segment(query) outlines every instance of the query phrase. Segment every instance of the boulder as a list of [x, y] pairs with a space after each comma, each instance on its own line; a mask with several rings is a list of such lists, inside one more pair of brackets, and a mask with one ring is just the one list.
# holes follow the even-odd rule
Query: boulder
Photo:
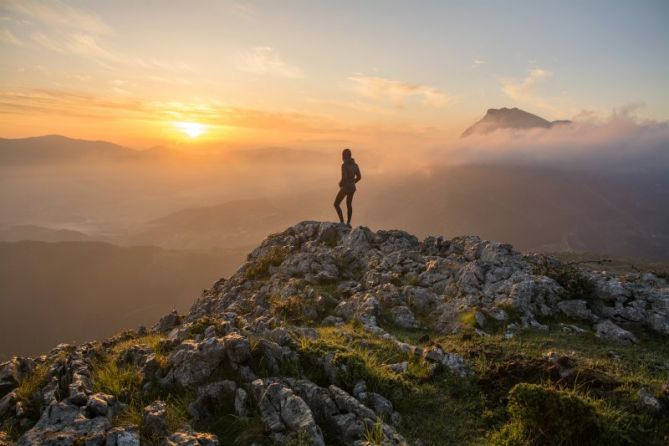
[[101, 393], [97, 393], [90, 396], [84, 408], [86, 414], [90, 419], [98, 416], [108, 417], [106, 416], [112, 417], [118, 409], [118, 404], [114, 396]]
[[600, 339], [619, 343], [629, 345], [637, 342], [636, 337], [630, 332], [620, 327], [611, 321], [607, 319], [595, 325], [595, 329], [596, 331], [595, 336]]
[[159, 321], [153, 328], [153, 330], [164, 334], [168, 333], [178, 325], [181, 323], [181, 319], [176, 310], [173, 311], [162, 317]]
[[77, 440], [86, 439], [86, 444], [93, 445], [103, 445], [106, 438], [106, 432], [112, 427], [109, 417], [98, 416], [93, 418], [86, 417], [84, 408], [64, 402], [55, 402], [45, 409], [37, 423], [18, 439], [17, 446], [52, 445], [74, 445]]
[[598, 319], [587, 306], [587, 302], [584, 300], [577, 300], [563, 300], [558, 303], [558, 307], [562, 313], [571, 318], [591, 321], [595, 321]]
[[14, 357], [7, 361], [0, 363], [0, 398], [2, 398], [19, 385], [20, 382], [34, 370], [35, 365], [33, 360], [29, 358], [18, 357]]
[[105, 446], [140, 446], [140, 438], [138, 425], [130, 425], [128, 426], [123, 426], [114, 428], [108, 431], [106, 435], [106, 442]]
[[165, 446], [219, 446], [220, 444], [218, 439], [215, 435], [207, 433], [195, 432], [188, 427], [183, 430], [174, 433], [165, 439]]
[[0, 398], [0, 419], [3, 419], [13, 413], [14, 413], [15, 406], [17, 401], [17, 396], [15, 390]]
[[414, 329], [419, 328], [420, 325], [416, 319], [414, 315], [408, 307], [403, 305], [401, 306], [396, 306], [391, 309], [391, 314], [394, 322], [398, 327], [406, 329]]
[[169, 428], [167, 418], [167, 405], [164, 401], [157, 400], [144, 408], [142, 413], [143, 427], [145, 431], [150, 437], [157, 438], [161, 438], [165, 436], [169, 433]]
[[211, 419], [218, 413], [232, 410], [235, 404], [237, 386], [233, 381], [227, 380], [223, 380], [202, 386], [198, 388], [196, 400], [188, 406], [188, 411], [195, 421], [206, 421]]
[[270, 380], [264, 381], [260, 379], [252, 382], [252, 392], [259, 408], [263, 423], [268, 431], [275, 433], [290, 434], [291, 432], [306, 435], [311, 443], [316, 446], [325, 445], [321, 431], [314, 419], [313, 414], [306, 402], [287, 385], [281, 382]]
[[192, 387], [206, 380], [220, 364], [225, 355], [225, 348], [223, 343], [217, 338], [209, 338], [199, 342], [188, 340], [181, 343], [170, 355], [168, 359], [171, 367], [168, 377], [185, 387]]
[[661, 409], [661, 405], [659, 401], [645, 388], [641, 388], [638, 392], [638, 396], [639, 406], [644, 409], [651, 412], [656, 412]]
[[249, 341], [245, 338], [237, 333], [231, 333], [223, 338], [224, 345], [229, 359], [234, 363], [238, 363], [238, 364], [246, 362], [251, 357], [250, 350]]

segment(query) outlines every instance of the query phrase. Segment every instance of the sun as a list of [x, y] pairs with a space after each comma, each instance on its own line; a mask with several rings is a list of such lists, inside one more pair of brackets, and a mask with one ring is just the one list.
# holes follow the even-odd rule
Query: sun
[[192, 139], [196, 138], [205, 132], [206, 126], [203, 124], [195, 122], [178, 122], [174, 124], [179, 130]]

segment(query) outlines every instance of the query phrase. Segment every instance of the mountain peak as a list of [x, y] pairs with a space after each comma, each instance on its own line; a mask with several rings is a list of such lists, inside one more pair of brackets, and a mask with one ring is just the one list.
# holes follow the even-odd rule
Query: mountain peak
[[[266, 238], [232, 277], [220, 280], [204, 292], [185, 317], [173, 312], [163, 317], [149, 332], [144, 327], [107, 340], [74, 346], [61, 345], [40, 359], [16, 358], [0, 365], [2, 407], [0, 426], [21, 426], [17, 446], [53, 444], [54, 437], [69, 445], [91, 439], [106, 439], [106, 444], [139, 444], [140, 438], [160, 439], [161, 444], [219, 446], [218, 435], [238, 443], [249, 438], [245, 427], [253, 425], [259, 443], [324, 445], [375, 444], [393, 445], [424, 444], [424, 437], [441, 440], [456, 427], [465, 429], [473, 424], [472, 439], [500, 426], [476, 424], [489, 410], [504, 410], [500, 395], [523, 400], [534, 415], [521, 422], [541, 421], [547, 398], [555, 409], [551, 416], [564, 420], [587, 411], [588, 436], [607, 420], [591, 402], [591, 389], [601, 389], [602, 378], [612, 392], [643, 395], [643, 406], [611, 399], [617, 410], [655, 410], [660, 418], [662, 404], [636, 381], [657, 383], [638, 373], [613, 379], [599, 369], [610, 360], [609, 373], [625, 373], [630, 365], [657, 356], [657, 344], [643, 345], [633, 332], [668, 336], [667, 281], [651, 274], [626, 275], [623, 279], [605, 272], [577, 270], [549, 257], [522, 255], [507, 244], [466, 236], [453, 238], [429, 237], [422, 240], [402, 230], [373, 230], [326, 222], [305, 221]], [[601, 342], [617, 342], [615, 360], [601, 354], [601, 345], [583, 354], [595, 337]], [[438, 415], [447, 422], [435, 423], [431, 411], [446, 409]], [[540, 340], [524, 333], [536, 330], [546, 333]], [[449, 408], [467, 406], [466, 417]], [[561, 349], [537, 356], [548, 345]], [[597, 355], [596, 371], [586, 358]], [[657, 433], [650, 424], [640, 432]], [[560, 422], [555, 435], [566, 435]], [[549, 334], [562, 342], [545, 342]], [[641, 444], [656, 444], [650, 437]]]
[[510, 108], [504, 107], [499, 109], [491, 108], [487, 110], [485, 116], [480, 120], [463, 132], [462, 137], [468, 136], [472, 134], [486, 134], [501, 129], [513, 129], [550, 128], [557, 124], [565, 124], [572, 121], [561, 120], [552, 122], [516, 107]]

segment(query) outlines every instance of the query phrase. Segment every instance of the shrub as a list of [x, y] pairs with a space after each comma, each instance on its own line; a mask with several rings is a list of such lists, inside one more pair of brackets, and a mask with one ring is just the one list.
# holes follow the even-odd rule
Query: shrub
[[574, 265], [570, 264], [565, 264], [557, 262], [552, 262], [547, 257], [543, 257], [541, 261], [535, 265], [535, 273], [547, 276], [554, 280], [566, 290], [569, 299], [575, 299], [590, 300], [595, 292], [595, 285], [581, 270]]
[[494, 445], [587, 445], [606, 445], [625, 444], [624, 437], [617, 428], [616, 420], [610, 419], [607, 413], [591, 401], [573, 392], [553, 389], [534, 384], [520, 383], [513, 387], [509, 393], [507, 410], [510, 420], [502, 429], [491, 436], [490, 443]]
[[463, 312], [458, 315], [458, 320], [463, 327], [475, 328], [477, 327], [477, 323], [475, 315], [477, 310], [476, 308]]

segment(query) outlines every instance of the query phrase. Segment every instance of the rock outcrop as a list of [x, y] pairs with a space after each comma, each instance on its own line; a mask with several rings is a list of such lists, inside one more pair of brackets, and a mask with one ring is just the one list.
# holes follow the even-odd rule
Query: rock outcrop
[[[365, 380], [351, 381], [351, 366], [331, 354], [306, 356], [301, 345], [319, 342], [319, 332], [311, 327], [353, 324], [404, 355], [400, 361], [383, 365], [391, 374], [409, 374], [410, 364], [419, 365], [431, 375], [440, 371], [460, 380], [476, 375], [465, 358], [430, 341], [415, 345], [398, 340], [393, 333], [396, 329], [448, 334], [468, 329], [483, 337], [495, 327], [504, 327], [507, 338], [524, 329], [549, 330], [549, 321], [569, 319], [569, 331], [590, 331], [605, 342], [637, 343], [639, 332], [652, 332], [659, 336], [669, 335], [669, 289], [666, 281], [651, 274], [616, 276], [593, 270], [578, 273], [590, 292], [578, 294], [553, 271], [562, 267], [559, 262], [520, 254], [509, 245], [468, 236], [451, 239], [429, 237], [422, 241], [403, 231], [372, 231], [363, 227], [352, 229], [332, 223], [304, 222], [266, 239], [231, 278], [219, 280], [196, 301], [188, 315], [167, 314], [150, 332], [129, 332], [104, 341], [75, 346], [61, 345], [47, 355], [36, 359], [16, 358], [0, 365], [0, 421], [22, 432], [17, 445], [41, 444], [137, 445], [142, 438], [168, 445], [218, 445], [219, 439], [205, 428], [220, 419], [257, 420], [265, 437], [277, 444], [364, 445], [372, 437], [381, 444], [400, 445], [409, 444], [398, 430], [403, 415], [394, 408], [392, 396], [367, 387]], [[572, 361], [551, 352], [547, 362], [559, 380], [574, 374]], [[192, 395], [177, 411], [174, 395]], [[136, 418], [118, 416], [134, 411]], [[119, 389], [111, 377], [122, 382]]]

